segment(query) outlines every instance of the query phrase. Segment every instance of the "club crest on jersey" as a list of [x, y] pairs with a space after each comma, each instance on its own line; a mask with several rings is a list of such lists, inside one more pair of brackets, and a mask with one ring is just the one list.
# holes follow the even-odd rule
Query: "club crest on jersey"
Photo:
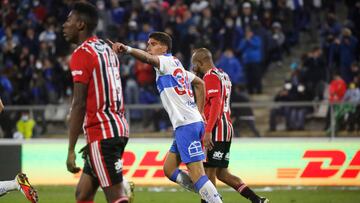
[[94, 46], [97, 51], [102, 52], [103, 52], [105, 48], [104, 47], [103, 45], [99, 43], [95, 43], [95, 46]]
[[198, 155], [203, 155], [202, 147], [200, 141], [195, 141], [191, 143], [188, 148], [188, 152], [190, 156], [191, 157], [200, 156]]

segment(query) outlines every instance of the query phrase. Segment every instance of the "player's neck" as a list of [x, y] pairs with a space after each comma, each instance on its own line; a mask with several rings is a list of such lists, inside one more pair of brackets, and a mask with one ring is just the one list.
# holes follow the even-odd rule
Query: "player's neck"
[[216, 66], [212, 63], [207, 63], [206, 65], [205, 63], [206, 70], [205, 68], [205, 73], [206, 73], [210, 70]]
[[80, 45], [89, 38], [95, 35], [93, 33], [87, 34], [89, 33], [81, 33], [80, 32], [79, 36], [78, 40], [79, 39], [77, 44]]

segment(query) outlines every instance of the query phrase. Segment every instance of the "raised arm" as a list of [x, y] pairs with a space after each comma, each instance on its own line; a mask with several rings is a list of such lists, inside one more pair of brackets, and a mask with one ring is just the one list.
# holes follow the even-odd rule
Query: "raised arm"
[[139, 60], [145, 63], [152, 65], [157, 68], [159, 67], [160, 63], [158, 56], [152, 55], [140, 49], [133, 48], [124, 44], [117, 42], [115, 42], [115, 43], [109, 40], [107, 40], [111, 45], [113, 50], [118, 54], [125, 53], [129, 54]]

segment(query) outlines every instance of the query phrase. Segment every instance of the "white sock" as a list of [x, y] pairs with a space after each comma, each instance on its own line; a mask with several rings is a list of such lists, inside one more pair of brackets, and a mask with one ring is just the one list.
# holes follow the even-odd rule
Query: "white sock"
[[17, 190], [18, 190], [18, 182], [17, 184], [16, 180], [13, 180], [9, 181], [0, 181], [0, 195], [6, 193], [10, 191]]
[[170, 178], [172, 181], [178, 184], [184, 188], [192, 192], [196, 192], [194, 186], [194, 185], [189, 176], [186, 172], [179, 169], [176, 169]]
[[222, 203], [221, 197], [217, 190], [210, 180], [208, 178], [205, 174], [204, 176], [200, 177], [200, 179], [195, 183], [195, 187], [198, 192], [202, 198], [203, 199], [207, 201], [209, 203]]

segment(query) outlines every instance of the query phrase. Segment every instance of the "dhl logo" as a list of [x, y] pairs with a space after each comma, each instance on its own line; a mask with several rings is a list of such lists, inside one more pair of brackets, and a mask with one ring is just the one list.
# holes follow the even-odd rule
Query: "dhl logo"
[[[163, 171], [163, 166], [165, 161], [166, 155], [162, 157], [158, 157], [160, 152], [158, 151], [147, 151], [142, 158], [139, 164], [136, 168], [134, 172], [132, 174], [128, 174], [130, 170], [134, 166], [136, 159], [136, 154], [130, 151], [125, 151], [123, 155], [123, 174], [126, 175], [131, 175], [132, 178], [143, 178], [147, 176], [147, 175], [151, 175], [154, 178], [164, 178], [165, 176], [164, 172]], [[184, 168], [185, 164], [181, 164], [179, 168]], [[149, 168], [156, 168], [154, 173], [151, 169]], [[149, 174], [149, 173], [153, 173], [154, 174]]]
[[[355, 154], [348, 166], [344, 166], [344, 162], [346, 161], [346, 155], [343, 151], [337, 150], [307, 150], [303, 156], [304, 159], [308, 159], [310, 160], [302, 172], [300, 168], [277, 168], [277, 178], [298, 178], [296, 177], [304, 178], [330, 178], [334, 176], [340, 172], [342, 168], [346, 167], [342, 173], [340, 178], [349, 179], [356, 179], [360, 171], [360, 150]], [[330, 161], [329, 166], [325, 167], [324, 161]], [[302, 173], [298, 176], [299, 172]]]

